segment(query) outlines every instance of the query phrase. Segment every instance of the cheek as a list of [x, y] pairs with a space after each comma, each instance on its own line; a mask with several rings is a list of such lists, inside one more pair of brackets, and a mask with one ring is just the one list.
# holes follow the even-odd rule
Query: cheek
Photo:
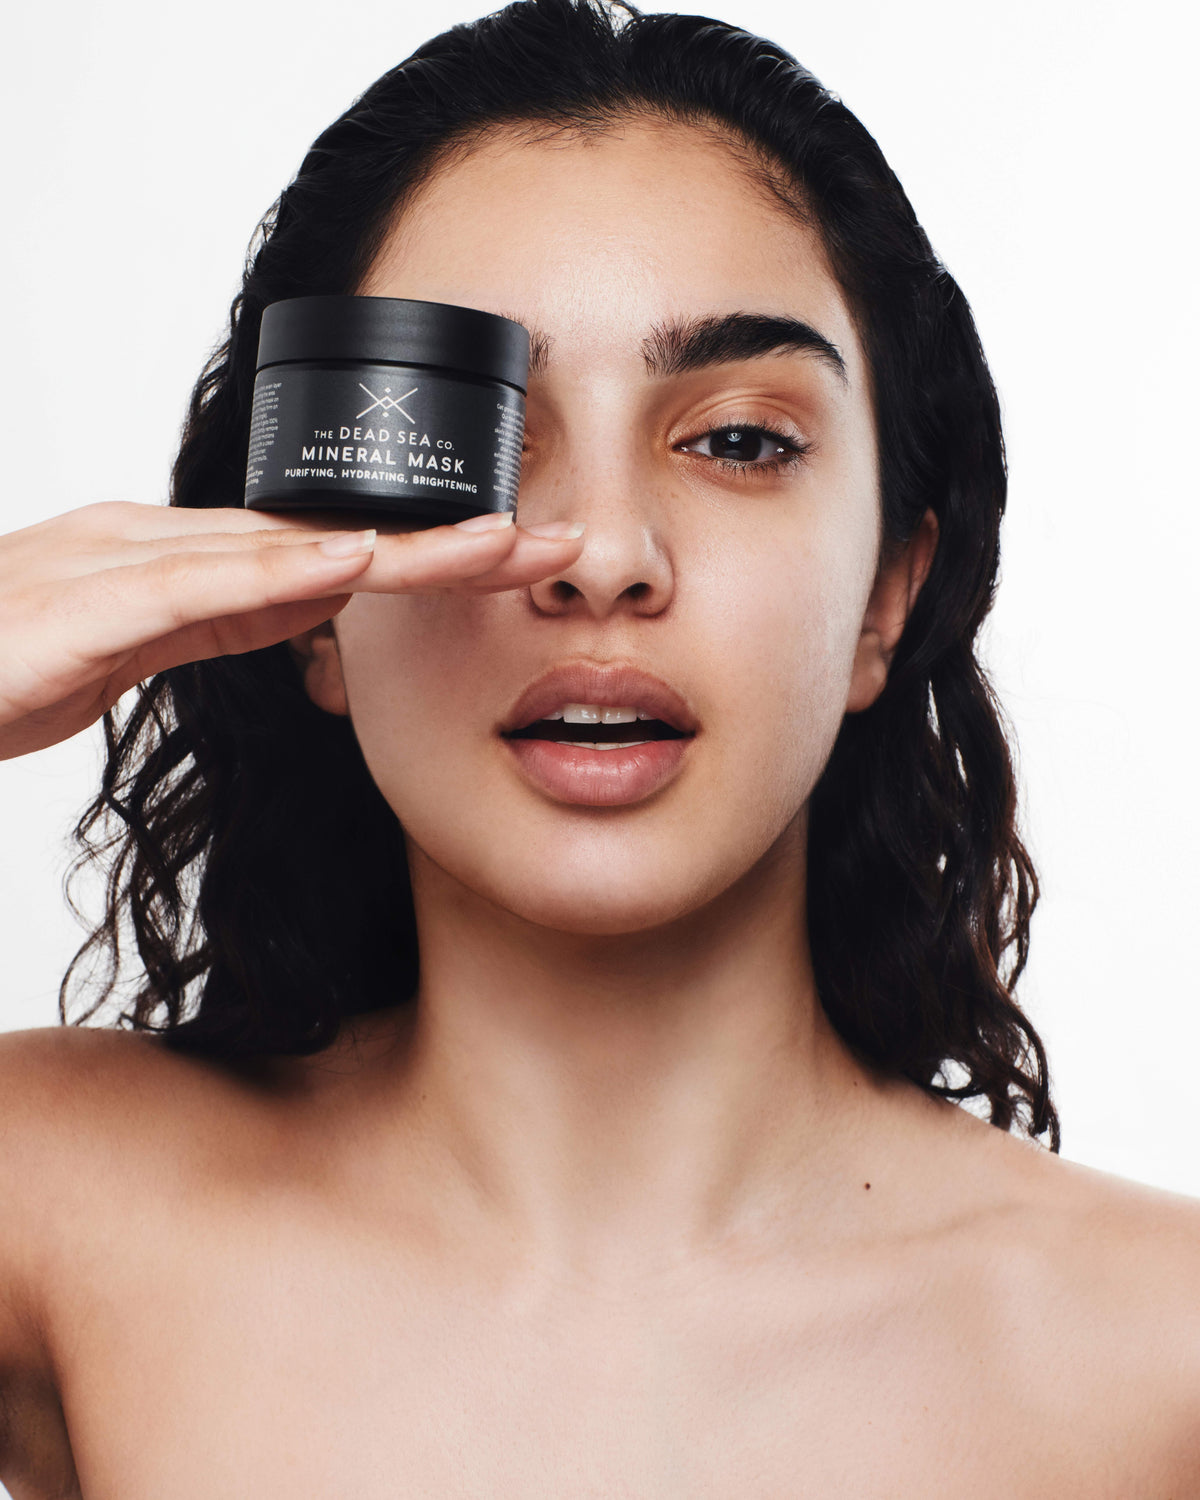
[[704, 630], [719, 657], [723, 679], [719, 691], [722, 713], [713, 725], [760, 795], [776, 802], [776, 816], [790, 818], [806, 800], [831, 751], [843, 718], [868, 586], [858, 548], [838, 534], [775, 536], [769, 545], [741, 543], [726, 556], [712, 559], [705, 593], [710, 603], [704, 610]]
[[402, 822], [408, 823], [437, 793], [429, 781], [432, 767], [454, 775], [456, 759], [467, 753], [473, 729], [478, 729], [481, 703], [490, 704], [480, 670], [481, 645], [494, 635], [495, 597], [468, 598], [438, 594], [397, 596], [360, 594], [354, 597], [335, 623], [354, 731], [374, 780]]

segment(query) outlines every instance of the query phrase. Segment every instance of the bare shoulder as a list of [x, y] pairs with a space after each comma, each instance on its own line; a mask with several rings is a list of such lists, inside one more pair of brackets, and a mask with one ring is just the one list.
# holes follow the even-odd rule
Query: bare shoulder
[[109, 1132], [144, 1124], [146, 1113], [161, 1104], [176, 1112], [189, 1106], [202, 1108], [205, 1097], [220, 1087], [220, 1071], [169, 1051], [152, 1035], [100, 1028], [48, 1027], [0, 1034], [0, 1132], [11, 1149], [5, 1153], [11, 1169], [19, 1174], [31, 1151], [44, 1167], [48, 1161], [37, 1152], [37, 1141], [44, 1141], [48, 1149], [87, 1153], [105, 1143]]
[[165, 1101], [200, 1097], [199, 1075], [188, 1089], [187, 1072], [148, 1037], [63, 1027], [0, 1034], [0, 1325], [0, 1472], [16, 1493], [77, 1495], [74, 1465], [59, 1392], [61, 1383], [55, 1324], [68, 1327], [79, 1275], [112, 1244], [111, 1226], [123, 1214], [134, 1225], [128, 1183], [147, 1179], [139, 1167], [147, 1152], [137, 1144], [152, 1139], [170, 1114]]
[[149, 1039], [118, 1032], [50, 1027], [0, 1034], [0, 1169], [8, 1202], [21, 1199], [23, 1183], [30, 1180], [44, 1187], [59, 1177], [58, 1166], [67, 1166], [68, 1159], [87, 1154], [105, 1134], [105, 1125], [119, 1120], [135, 1099], [142, 1100], [161, 1068], [159, 1051]]
[[[1169, 1313], [1179, 1328], [1200, 1319], [1200, 1199], [1147, 1185], [1064, 1159], [1048, 1150], [996, 1133], [1005, 1168], [1004, 1185], [1026, 1217], [1033, 1242], [1055, 1253], [1063, 1269], [1081, 1288], [1104, 1294], [1120, 1294], [1120, 1306], [1127, 1318], [1143, 1317], [1154, 1323]], [[1200, 1337], [1194, 1350], [1200, 1358]]]
[[353, 1093], [354, 1065], [338, 1066], [343, 1040], [311, 1058], [216, 1059], [174, 1050], [153, 1034], [95, 1027], [49, 1027], [0, 1035], [0, 1198], [12, 1211], [0, 1217], [0, 1257], [9, 1268], [23, 1247], [30, 1255], [40, 1239], [61, 1246], [78, 1240], [62, 1227], [76, 1222], [102, 1233], [109, 1222], [118, 1234], [131, 1212], [145, 1223], [145, 1201], [168, 1202], [199, 1190], [252, 1188], [295, 1155], [294, 1142], [331, 1092]]
[[152, 1036], [115, 1030], [63, 1027], [0, 1034], [0, 1197], [7, 1209], [0, 1217], [0, 1266], [9, 1278], [43, 1274], [53, 1249], [73, 1244], [72, 1225], [83, 1226], [109, 1203], [118, 1211], [129, 1207], [130, 1193], [161, 1175], [178, 1178], [216, 1149], [221, 1133], [232, 1129], [237, 1102], [248, 1094], [234, 1076], [214, 1066], [173, 1053]]
[[1200, 1494], [1200, 1201], [1068, 1161], [1040, 1147], [985, 1126], [964, 1133], [979, 1181], [987, 1183], [971, 1216], [975, 1259], [989, 1293], [998, 1345], [1038, 1405], [1052, 1411], [1095, 1451], [1111, 1453], [1114, 1465], [1133, 1457], [1144, 1478], [1167, 1486], [1163, 1493]]

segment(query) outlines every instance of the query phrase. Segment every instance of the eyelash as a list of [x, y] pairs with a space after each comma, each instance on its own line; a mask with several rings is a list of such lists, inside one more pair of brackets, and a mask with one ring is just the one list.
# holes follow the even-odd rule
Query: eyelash
[[748, 481], [765, 471], [778, 476], [802, 462], [813, 448], [811, 443], [793, 439], [760, 423], [735, 421], [727, 421], [708, 429], [680, 445], [683, 450], [711, 436], [732, 432], [747, 436], [759, 436], [785, 448], [785, 452], [766, 459], [738, 461], [705, 454], [695, 455], [719, 467], [721, 471]]
[[812, 451], [813, 443], [802, 440], [798, 441], [760, 423], [727, 421], [702, 432], [678, 445], [680, 449], [687, 449], [693, 444], [713, 435], [734, 431], [773, 440], [786, 451], [771, 458], [751, 461], [739, 461], [701, 454], [695, 455], [716, 466], [724, 472], [750, 483], [756, 475], [768, 470], [774, 475], [780, 475], [803, 462]]

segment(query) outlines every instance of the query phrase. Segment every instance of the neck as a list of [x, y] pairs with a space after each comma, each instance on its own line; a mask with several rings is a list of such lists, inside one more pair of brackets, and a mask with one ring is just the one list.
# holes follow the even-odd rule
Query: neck
[[744, 1232], [757, 1236], [791, 1204], [827, 1197], [871, 1083], [828, 1024], [817, 998], [805, 922], [803, 834], [790, 832], [734, 889], [668, 926], [614, 936], [563, 932], [533, 925], [469, 892], [409, 842], [422, 978], [411, 1032], [395, 1055], [402, 1081], [397, 1097], [419, 1142], [422, 1178], [474, 1232], [499, 1231], [538, 1263], [619, 1274], [621, 1265], [671, 1264]]

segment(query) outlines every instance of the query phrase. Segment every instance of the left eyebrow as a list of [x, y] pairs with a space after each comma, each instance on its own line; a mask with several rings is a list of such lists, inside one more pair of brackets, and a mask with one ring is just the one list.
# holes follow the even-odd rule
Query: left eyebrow
[[[711, 315], [656, 325], [642, 343], [642, 355], [648, 374], [659, 377], [676, 375], [718, 364], [791, 352], [811, 353], [833, 370], [843, 384], [848, 384], [846, 365], [838, 348], [808, 323], [786, 316], [737, 312], [721, 315]], [[545, 374], [553, 341], [544, 331], [526, 324], [530, 337], [530, 374]], [[506, 313], [514, 321], [525, 322], [514, 313]]]
[[839, 349], [809, 324], [792, 317], [736, 312], [657, 325], [643, 342], [642, 351], [648, 373], [655, 376], [675, 375], [717, 364], [789, 352], [803, 352], [813, 354], [835, 372], [843, 384], [849, 383], [845, 363]]

